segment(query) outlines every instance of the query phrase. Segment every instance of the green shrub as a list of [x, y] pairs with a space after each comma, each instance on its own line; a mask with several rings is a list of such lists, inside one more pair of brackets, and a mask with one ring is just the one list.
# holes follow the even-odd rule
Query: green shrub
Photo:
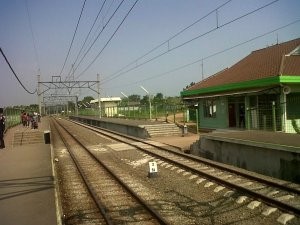
[[300, 128], [299, 128], [295, 119], [292, 119], [292, 125], [297, 134], [300, 134]]

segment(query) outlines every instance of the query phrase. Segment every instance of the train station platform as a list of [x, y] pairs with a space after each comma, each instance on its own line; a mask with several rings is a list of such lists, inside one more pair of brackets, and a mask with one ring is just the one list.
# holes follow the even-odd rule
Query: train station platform
[[191, 145], [200, 140], [200, 134], [197, 134], [188, 132], [188, 133], [183, 136], [183, 135], [168, 136], [154, 137], [150, 138], [151, 140], [166, 144], [177, 148], [184, 152], [189, 152], [190, 150]]
[[0, 150], [0, 224], [3, 225], [54, 225], [58, 224], [57, 220], [55, 187], [51, 156], [51, 149], [50, 145], [44, 143], [44, 131], [49, 129], [48, 120], [43, 117], [38, 129], [32, 129], [21, 125], [8, 129], [4, 137], [6, 148]]
[[300, 138], [299, 134], [289, 134], [281, 132], [261, 131], [244, 131], [224, 130], [205, 134], [202, 134], [200, 140], [191, 147], [191, 153], [197, 155], [219, 162], [243, 168], [252, 171], [284, 180], [300, 183]]
[[73, 116], [69, 118], [83, 123], [100, 127], [135, 137], [148, 139], [166, 144], [177, 148], [185, 152], [189, 151], [191, 145], [199, 139], [201, 135], [189, 132], [183, 133], [182, 128], [183, 127], [179, 128], [176, 124], [172, 123], [167, 123], [163, 121], [149, 120], [139, 120], [119, 118], [100, 118], [93, 116]]

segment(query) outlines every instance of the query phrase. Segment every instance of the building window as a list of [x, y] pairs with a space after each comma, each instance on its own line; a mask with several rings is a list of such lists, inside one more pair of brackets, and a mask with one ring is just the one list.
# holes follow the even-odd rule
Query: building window
[[204, 117], [211, 118], [215, 118], [216, 116], [216, 100], [212, 99], [214, 100], [205, 100], [204, 103], [203, 107], [204, 111]]
[[287, 106], [286, 104], [287, 118], [289, 120], [296, 119], [300, 119], [300, 106], [299, 108], [300, 100], [300, 94], [296, 93], [294, 94], [288, 94], [287, 97]]

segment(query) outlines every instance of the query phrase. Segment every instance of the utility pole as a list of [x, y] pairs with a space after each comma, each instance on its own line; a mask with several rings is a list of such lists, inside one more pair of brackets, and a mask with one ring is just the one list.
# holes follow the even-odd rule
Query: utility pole
[[142, 86], [140, 86], [142, 90], [143, 89], [148, 95], [149, 101], [149, 117], [150, 121], [152, 118], [152, 114], [151, 110], [152, 112], [151, 101], [151, 97], [149, 92]]
[[40, 74], [37, 75], [38, 83], [37, 92], [38, 96], [38, 100], [39, 110], [39, 114], [42, 115], [42, 111], [41, 100], [41, 92], [40, 87], [41, 89], [40, 84]]
[[98, 100], [99, 114], [99, 118], [101, 118], [102, 117], [101, 112], [101, 101], [100, 97], [101, 99], [100, 92], [100, 76], [101, 75], [97, 74], [97, 86], [98, 96]]
[[78, 116], [78, 96], [76, 96], [75, 109], [75, 115]]
[[204, 80], [204, 76], [203, 65], [203, 60], [202, 58], [201, 62], [202, 76], [202, 82]]

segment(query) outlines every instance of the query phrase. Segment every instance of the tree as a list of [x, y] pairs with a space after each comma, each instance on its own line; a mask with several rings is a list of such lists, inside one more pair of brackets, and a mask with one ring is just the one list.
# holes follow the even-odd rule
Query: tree
[[[83, 98], [83, 100], [77, 102], [77, 104], [81, 109], [81, 107], [85, 108], [89, 108], [91, 107], [90, 102], [92, 100], [93, 100], [95, 99], [91, 96], [87, 96]], [[75, 108], [75, 105], [74, 106]]]
[[86, 98], [85, 96], [81, 102], [86, 103], [86, 102], [90, 103], [91, 100], [93, 100], [95, 99], [91, 96], [86, 96]]
[[140, 104], [143, 105], [148, 105], [149, 103], [149, 97], [150, 96], [147, 95], [143, 96], [144, 97], [140, 100]]
[[178, 105], [182, 104], [182, 99], [179, 97], [167, 97], [166, 100], [166, 104], [169, 105]]
[[162, 93], [158, 93], [154, 96], [153, 101], [153, 103], [159, 105], [159, 104], [163, 104], [164, 102], [164, 97]]
[[194, 84], [195, 86], [195, 82], [192, 82], [188, 85], [187, 85], [185, 89], [189, 89], [188, 88], [193, 86]]
[[132, 94], [134, 95], [129, 95], [128, 98], [129, 101], [132, 102], [139, 103], [141, 100], [141, 96], [136, 94]]
[[120, 102], [120, 106], [128, 106], [139, 105], [141, 100], [141, 99], [140, 95], [132, 94], [134, 95], [129, 95], [128, 98], [125, 97], [121, 99], [122, 101]]
[[75, 113], [75, 103], [71, 101], [68, 101], [68, 110], [70, 111], [74, 111]]

